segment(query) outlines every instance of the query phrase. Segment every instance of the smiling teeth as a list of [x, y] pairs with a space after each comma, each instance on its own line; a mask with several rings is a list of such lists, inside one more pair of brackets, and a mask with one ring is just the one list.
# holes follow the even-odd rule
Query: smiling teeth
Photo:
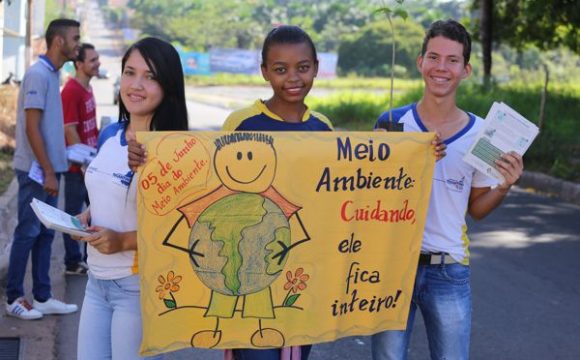
[[140, 101], [144, 100], [144, 97], [143, 96], [133, 95], [129, 95], [129, 99], [133, 101]]
[[436, 77], [432, 77], [433, 80], [437, 82], [446, 82], [449, 80], [446, 78]]

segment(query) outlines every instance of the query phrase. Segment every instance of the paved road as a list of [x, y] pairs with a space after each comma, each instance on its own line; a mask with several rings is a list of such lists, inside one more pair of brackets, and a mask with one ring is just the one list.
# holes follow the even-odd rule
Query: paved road
[[[87, 24], [86, 36], [83, 40], [94, 44], [100, 55], [101, 67], [106, 68], [111, 76], [107, 79], [93, 79], [91, 83], [96, 98], [97, 106], [97, 115], [101, 120], [104, 116], [116, 120], [118, 117], [118, 106], [113, 104], [113, 85], [116, 78], [121, 74], [121, 59], [125, 50], [119, 40], [119, 34], [112, 30], [104, 23], [102, 15], [95, 1], [91, 0], [86, 2], [87, 10], [83, 12], [87, 17], [85, 21]], [[189, 117], [189, 128], [193, 130], [219, 130], [223, 122], [232, 110], [206, 105], [193, 101], [187, 101], [187, 105]]]

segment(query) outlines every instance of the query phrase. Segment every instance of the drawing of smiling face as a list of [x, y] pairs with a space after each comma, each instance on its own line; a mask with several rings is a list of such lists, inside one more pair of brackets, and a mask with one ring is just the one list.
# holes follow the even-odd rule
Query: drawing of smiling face
[[267, 190], [274, 180], [277, 162], [275, 149], [268, 143], [256, 141], [239, 141], [241, 142], [231, 143], [216, 151], [214, 159], [214, 166], [217, 174], [223, 184], [231, 190], [236, 191], [252, 193], [259, 193]]

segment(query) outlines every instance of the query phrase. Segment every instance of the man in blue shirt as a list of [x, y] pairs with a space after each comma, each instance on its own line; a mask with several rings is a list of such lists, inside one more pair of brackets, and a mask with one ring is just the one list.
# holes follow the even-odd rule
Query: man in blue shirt
[[[65, 314], [77, 311], [77, 306], [67, 304], [52, 298], [49, 274], [51, 249], [54, 233], [42, 225], [30, 207], [30, 202], [34, 198], [56, 207], [60, 174], [68, 169], [65, 146], [63, 116], [62, 106], [59, 89], [59, 70], [65, 62], [77, 57], [80, 43], [79, 24], [76, 20], [58, 19], [50, 22], [45, 35], [48, 52], [28, 69], [22, 81], [18, 102], [16, 133], [16, 147], [13, 164], [18, 182], [18, 222], [14, 234], [8, 269], [6, 294], [7, 298], [6, 311], [8, 315], [28, 320], [41, 318], [45, 314]], [[34, 299], [32, 307], [24, 297], [23, 283], [28, 260], [30, 253], [32, 262], [33, 293]], [[42, 169], [43, 178], [42, 185], [29, 177], [30, 168]]]

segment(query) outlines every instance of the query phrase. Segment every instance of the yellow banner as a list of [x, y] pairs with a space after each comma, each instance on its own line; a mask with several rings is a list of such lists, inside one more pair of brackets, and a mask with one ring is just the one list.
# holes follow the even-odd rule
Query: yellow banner
[[144, 328], [142, 353], [148, 355], [189, 347], [212, 348], [265, 348], [324, 342], [347, 336], [372, 334], [383, 330], [405, 328], [430, 194], [434, 160], [430, 133], [338, 132], [148, 132], [138, 134], [138, 140], [147, 146], [148, 163], [139, 170], [138, 190], [139, 228], [138, 233], [139, 267]]

